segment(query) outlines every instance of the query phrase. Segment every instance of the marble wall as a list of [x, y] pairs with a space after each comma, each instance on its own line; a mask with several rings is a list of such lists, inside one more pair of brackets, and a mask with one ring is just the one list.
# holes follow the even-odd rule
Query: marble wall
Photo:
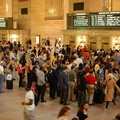
[[0, 17], [12, 17], [12, 0], [0, 0]]

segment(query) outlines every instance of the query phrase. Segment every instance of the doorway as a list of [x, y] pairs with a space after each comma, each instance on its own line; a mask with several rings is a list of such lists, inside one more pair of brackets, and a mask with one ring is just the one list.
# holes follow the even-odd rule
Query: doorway
[[107, 50], [109, 49], [109, 47], [108, 43], [103, 43], [102, 45], [102, 49]]
[[73, 48], [75, 45], [75, 36], [70, 36], [69, 38], [70, 42], [70, 46]]
[[90, 49], [95, 50], [96, 48], [96, 42], [90, 42]]

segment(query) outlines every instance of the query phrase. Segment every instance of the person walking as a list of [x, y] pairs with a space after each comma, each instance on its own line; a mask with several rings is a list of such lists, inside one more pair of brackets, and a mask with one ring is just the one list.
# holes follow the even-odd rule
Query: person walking
[[26, 88], [27, 92], [25, 96], [25, 101], [20, 102], [22, 103], [23, 106], [24, 104], [24, 120], [35, 120], [34, 113], [35, 106], [34, 101], [34, 94], [31, 88], [31, 85], [28, 85]]
[[67, 103], [68, 95], [68, 76], [67, 71], [68, 73], [68, 68], [66, 67], [64, 67], [62, 72], [60, 72], [58, 80], [59, 82], [59, 86], [61, 91], [60, 100], [60, 104], [66, 105], [70, 105]]
[[115, 80], [114, 79], [114, 75], [109, 73], [107, 76], [107, 79], [102, 83], [105, 84], [106, 84], [106, 88], [105, 92], [106, 90], [105, 96], [106, 106], [104, 110], [106, 111], [108, 108], [109, 102], [111, 102], [112, 101], [114, 105], [114, 108], [116, 104], [114, 100], [114, 86], [120, 93], [120, 89], [117, 85]]

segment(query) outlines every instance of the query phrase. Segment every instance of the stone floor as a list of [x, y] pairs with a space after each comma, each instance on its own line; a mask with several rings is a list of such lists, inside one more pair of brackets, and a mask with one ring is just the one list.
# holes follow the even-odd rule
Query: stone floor
[[[25, 99], [24, 98], [26, 91], [25, 92], [24, 88], [18, 88], [18, 77], [16, 73], [16, 80], [14, 82], [14, 89], [12, 90], [8, 90], [6, 89], [6, 85], [4, 82], [4, 89], [5, 93], [1, 93], [0, 96], [0, 120], [23, 120], [23, 106], [21, 105], [21, 101]], [[59, 104], [59, 98], [58, 98], [55, 100], [50, 100], [48, 96], [48, 93], [46, 93], [45, 100], [47, 100], [47, 102], [45, 103], [39, 103], [35, 110], [35, 114], [36, 120], [57, 120], [57, 115], [62, 106], [62, 105]], [[105, 104], [97, 104], [93, 106], [90, 106], [88, 112], [90, 120], [113, 120], [114, 116], [119, 113], [120, 113], [120, 97], [118, 96], [116, 100], [117, 105], [116, 108], [113, 108], [113, 104], [111, 103], [109, 107], [108, 111], [103, 111]], [[69, 120], [71, 120], [74, 116], [75, 118], [78, 109], [77, 107], [77, 103], [75, 102], [68, 102], [70, 103], [69, 108], [70, 106], [71, 112], [69, 118]]]

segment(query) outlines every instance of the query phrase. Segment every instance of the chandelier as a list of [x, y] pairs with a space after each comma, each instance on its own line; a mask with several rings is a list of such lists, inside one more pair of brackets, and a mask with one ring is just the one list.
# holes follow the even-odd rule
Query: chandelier
[[53, 7], [54, 0], [50, 0], [50, 9], [47, 10], [52, 14], [57, 10]]

